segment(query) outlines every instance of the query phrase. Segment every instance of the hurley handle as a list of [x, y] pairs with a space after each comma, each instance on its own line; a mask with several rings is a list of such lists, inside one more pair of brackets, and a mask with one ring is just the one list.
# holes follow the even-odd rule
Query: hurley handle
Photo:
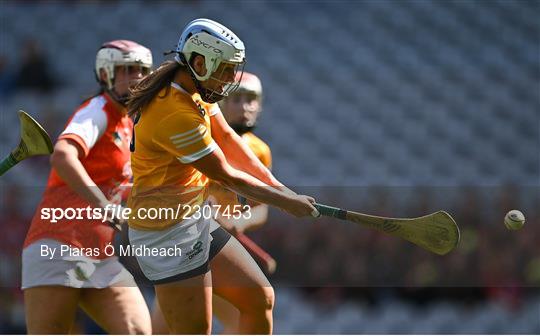
[[347, 211], [339, 208], [321, 204], [317, 203], [312, 203], [322, 216], [332, 217], [345, 220], [346, 219]]
[[9, 155], [0, 162], [0, 176], [1, 176], [11, 168], [16, 165], [19, 161], [15, 159], [15, 157], [10, 153]]

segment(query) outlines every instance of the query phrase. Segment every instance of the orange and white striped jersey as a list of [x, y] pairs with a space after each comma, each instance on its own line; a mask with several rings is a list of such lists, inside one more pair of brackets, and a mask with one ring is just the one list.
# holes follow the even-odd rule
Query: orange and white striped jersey
[[[270, 147], [266, 143], [251, 132], [248, 132], [242, 135], [243, 140], [262, 163], [269, 169], [271, 169], [272, 163], [272, 157]], [[216, 182], [210, 182], [210, 193], [216, 200], [217, 204], [221, 205], [221, 209], [229, 208], [235, 205], [239, 205], [237, 194], [223, 187]]]
[[[163, 230], [179, 222], [194, 211], [196, 205], [201, 205], [206, 198], [208, 178], [189, 164], [216, 150], [217, 146], [211, 136], [210, 116], [218, 112], [214, 105], [204, 104], [198, 94], [191, 96], [176, 83], [172, 83], [170, 88], [165, 88], [156, 96], [142, 113], [134, 128], [134, 147], [131, 157], [131, 163], [134, 179], [128, 205], [134, 215], [129, 221], [130, 227], [142, 230]], [[142, 218], [147, 216], [137, 216], [140, 208], [151, 209], [175, 209], [174, 216], [163, 216], [157, 219]]]

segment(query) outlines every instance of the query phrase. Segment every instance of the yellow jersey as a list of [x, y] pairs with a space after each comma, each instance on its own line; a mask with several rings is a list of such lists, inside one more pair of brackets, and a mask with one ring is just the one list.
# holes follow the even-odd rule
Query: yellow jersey
[[210, 116], [217, 112], [213, 105], [204, 103], [198, 94], [191, 95], [175, 83], [171, 83], [172, 87], [163, 89], [142, 112], [134, 127], [131, 167], [133, 174], [133, 186], [128, 204], [131, 210], [129, 226], [141, 230], [162, 230], [180, 222], [196, 211], [196, 206], [201, 206], [206, 198], [208, 191], [208, 178], [191, 166], [191, 163], [214, 151], [218, 147], [211, 136]]
[[[262, 140], [249, 131], [241, 136], [243, 140], [257, 157], [267, 168], [271, 169], [272, 163], [272, 157], [270, 147]], [[234, 209], [229, 207], [239, 204], [237, 194], [223, 187], [216, 182], [210, 182], [210, 193], [216, 200], [217, 204], [221, 205], [221, 209], [223, 212], [228, 206], [231, 213]]]

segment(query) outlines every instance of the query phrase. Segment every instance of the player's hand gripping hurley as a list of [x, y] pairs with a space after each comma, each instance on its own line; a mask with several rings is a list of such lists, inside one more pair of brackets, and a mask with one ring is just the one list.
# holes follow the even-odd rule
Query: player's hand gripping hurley
[[458, 226], [452, 217], [446, 211], [440, 211], [424, 216], [416, 218], [389, 218], [370, 215], [350, 211], [315, 203], [314, 205], [322, 215], [350, 221], [370, 227], [394, 236], [402, 238], [436, 254], [443, 255], [448, 253], [456, 247], [460, 239], [460, 234]]
[[0, 163], [0, 177], [11, 168], [21, 161], [31, 156], [51, 154], [53, 151], [53, 146], [50, 137], [40, 124], [25, 112], [19, 109], [18, 114], [19, 114], [21, 139], [17, 147], [5, 158]]

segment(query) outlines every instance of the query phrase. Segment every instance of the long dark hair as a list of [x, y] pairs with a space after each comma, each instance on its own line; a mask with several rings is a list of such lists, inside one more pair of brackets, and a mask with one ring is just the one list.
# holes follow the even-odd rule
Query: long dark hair
[[167, 94], [170, 88], [170, 84], [173, 80], [177, 70], [184, 66], [173, 60], [167, 60], [160, 65], [157, 69], [142, 79], [134, 88], [130, 89], [130, 93], [127, 101], [128, 115], [133, 117], [141, 113], [142, 111], [161, 90], [165, 87], [167, 91], [165, 94]]

